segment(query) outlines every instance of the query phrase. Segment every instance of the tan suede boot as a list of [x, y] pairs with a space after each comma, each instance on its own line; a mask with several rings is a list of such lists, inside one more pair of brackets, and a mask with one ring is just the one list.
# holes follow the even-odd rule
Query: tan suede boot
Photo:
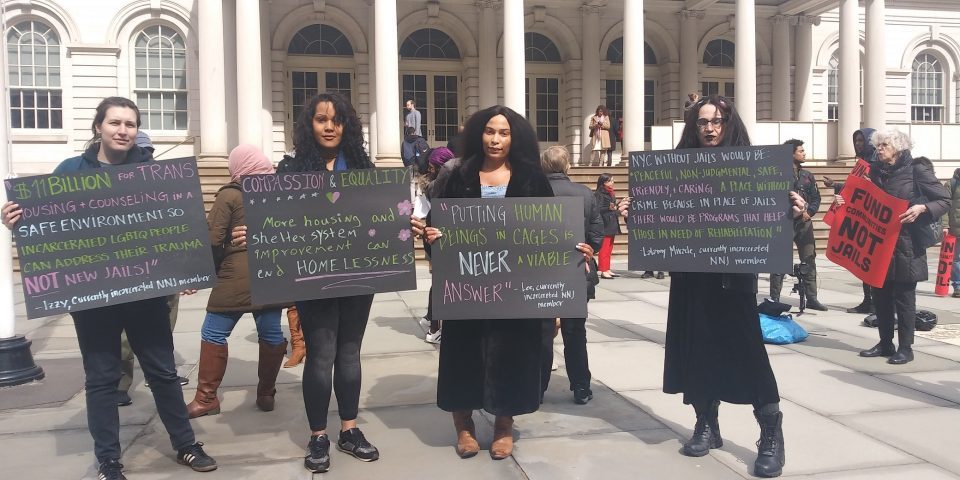
[[497, 416], [495, 420], [494, 429], [494, 438], [490, 450], [490, 455], [493, 460], [502, 460], [512, 455], [513, 445], [513, 420], [512, 416]]
[[304, 360], [306, 352], [304, 340], [297, 309], [294, 305], [286, 310], [290, 333], [290, 338], [291, 352], [287, 361], [282, 368], [291, 368], [301, 364]]
[[458, 455], [462, 458], [469, 458], [475, 456], [479, 451], [479, 445], [476, 439], [475, 426], [472, 417], [472, 411], [468, 410], [454, 411], [452, 414], [458, 437], [456, 450]]

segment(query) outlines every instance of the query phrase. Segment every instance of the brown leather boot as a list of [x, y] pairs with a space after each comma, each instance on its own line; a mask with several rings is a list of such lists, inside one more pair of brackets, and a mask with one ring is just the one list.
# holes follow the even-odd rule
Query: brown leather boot
[[495, 420], [494, 429], [494, 439], [491, 445], [490, 452], [491, 458], [495, 460], [502, 460], [512, 455], [513, 445], [513, 420], [512, 416], [497, 416]]
[[220, 403], [217, 397], [217, 391], [222, 381], [226, 368], [228, 356], [228, 344], [219, 345], [212, 343], [201, 341], [201, 347], [197, 389], [194, 400], [187, 405], [189, 419], [207, 415], [220, 414]]
[[259, 342], [258, 383], [256, 405], [263, 411], [273, 411], [275, 406], [276, 380], [287, 346], [287, 340], [278, 345], [270, 345], [262, 341]]
[[472, 411], [468, 410], [454, 411], [452, 414], [458, 437], [456, 449], [458, 455], [462, 458], [469, 458], [475, 456], [479, 451], [479, 445], [476, 439], [475, 426], [472, 417]]
[[287, 361], [283, 366], [285, 368], [291, 368], [301, 364], [304, 360], [306, 352], [304, 340], [297, 309], [294, 305], [286, 310], [290, 333], [291, 352]]

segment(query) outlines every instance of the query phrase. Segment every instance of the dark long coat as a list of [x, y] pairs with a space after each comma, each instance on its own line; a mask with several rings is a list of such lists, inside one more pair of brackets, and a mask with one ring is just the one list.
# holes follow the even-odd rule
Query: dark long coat
[[[439, 362], [437, 404], [446, 411], [483, 409], [495, 415], [512, 416], [535, 412], [540, 406], [542, 352], [545, 341], [553, 341], [543, 335], [546, 321], [553, 325], [553, 319], [525, 319], [491, 320], [480, 318], [473, 320], [452, 320], [444, 322]], [[442, 170], [432, 193], [435, 198], [477, 198], [481, 197], [479, 177], [476, 172], [467, 173], [468, 162], [448, 162]], [[525, 169], [518, 165], [514, 165], [505, 197], [553, 197], [553, 192], [547, 179], [540, 169]]]

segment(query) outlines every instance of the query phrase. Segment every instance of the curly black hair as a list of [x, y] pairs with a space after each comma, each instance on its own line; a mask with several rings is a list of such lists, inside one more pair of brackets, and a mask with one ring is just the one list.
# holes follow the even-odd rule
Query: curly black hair
[[703, 106], [708, 104], [713, 105], [720, 111], [724, 120], [723, 127], [725, 131], [720, 146], [747, 146], [751, 145], [747, 130], [732, 101], [725, 97], [717, 95], [711, 95], [702, 98], [685, 111], [685, 126], [682, 132], [680, 141], [675, 148], [700, 148], [699, 130], [696, 122], [699, 117], [699, 111]]
[[528, 121], [522, 116], [510, 108], [502, 105], [496, 105], [477, 112], [470, 116], [465, 124], [461, 139], [463, 151], [463, 162], [461, 171], [465, 179], [478, 175], [485, 159], [485, 151], [483, 143], [483, 133], [489, 120], [498, 115], [503, 115], [507, 120], [510, 127], [510, 134], [511, 140], [507, 160], [512, 170], [517, 174], [523, 176], [534, 174], [544, 175], [540, 163], [540, 153], [536, 133]]
[[295, 155], [284, 170], [301, 171], [315, 171], [326, 170], [326, 165], [320, 154], [320, 146], [316, 140], [313, 124], [313, 118], [315, 114], [317, 105], [322, 102], [331, 103], [335, 112], [334, 121], [343, 126], [340, 148], [344, 154], [348, 169], [372, 168], [374, 164], [370, 159], [364, 147], [364, 140], [361, 121], [352, 104], [346, 97], [337, 92], [325, 92], [315, 95], [303, 109], [298, 117], [293, 135], [295, 151]]

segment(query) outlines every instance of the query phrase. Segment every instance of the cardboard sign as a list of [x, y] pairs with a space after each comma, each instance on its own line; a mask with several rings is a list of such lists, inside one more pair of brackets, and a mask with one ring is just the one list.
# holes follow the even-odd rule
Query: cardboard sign
[[187, 289], [208, 288], [216, 281], [196, 161], [193, 157], [129, 165], [104, 167], [63, 174], [7, 179], [5, 183], [8, 198], [21, 206], [24, 214], [13, 230], [18, 251], [28, 319], [163, 296]]
[[786, 273], [792, 271], [792, 249], [793, 225], [789, 193], [793, 185], [791, 145], [760, 146], [690, 149], [630, 153], [630, 204], [628, 220], [629, 269], [692, 272]]
[[415, 261], [410, 220], [413, 205], [410, 199], [410, 169], [392, 168], [338, 171], [306, 172], [244, 176], [241, 180], [247, 226], [248, 262], [252, 299], [255, 304], [275, 304], [304, 300], [416, 289]]
[[943, 239], [939, 257], [935, 290], [935, 294], [939, 296], [948, 296], [951, 277], [951, 271], [955, 256], [956, 240], [955, 236], [946, 231]]
[[[867, 179], [869, 178], [870, 167], [868, 162], [860, 158], [848, 176], [848, 178], [851, 176]], [[828, 209], [823, 218], [824, 223], [831, 226], [840, 207], [840, 206], [835, 199]]]
[[851, 175], [847, 180], [843, 190], [844, 204], [840, 209], [830, 230], [826, 254], [828, 259], [845, 268], [867, 284], [876, 287], [882, 287], [889, 267], [901, 228], [899, 215], [909, 207], [909, 201], [891, 196], [866, 179]]
[[472, 319], [554, 318], [585, 318], [587, 310], [585, 262], [576, 245], [584, 240], [583, 198], [558, 197], [552, 198], [468, 199], [434, 199], [430, 222], [443, 233], [432, 245], [433, 309], [434, 318], [445, 320]]

